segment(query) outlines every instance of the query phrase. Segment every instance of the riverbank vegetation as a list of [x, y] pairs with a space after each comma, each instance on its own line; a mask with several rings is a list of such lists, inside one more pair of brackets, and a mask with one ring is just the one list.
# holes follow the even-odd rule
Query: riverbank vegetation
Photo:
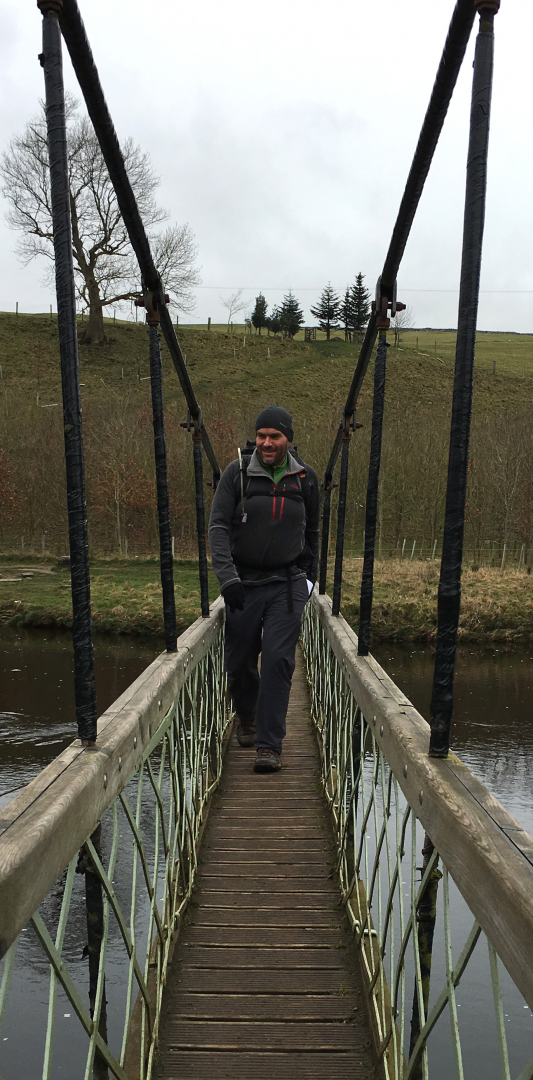
[[[298, 451], [322, 474], [360, 346], [335, 337], [308, 342], [264, 335], [179, 327], [180, 340], [220, 463], [225, 466], [252, 433], [255, 415], [265, 405], [276, 400], [292, 410]], [[92, 556], [150, 556], [158, 551], [147, 331], [141, 323], [105, 321], [107, 339], [101, 346], [80, 346], [80, 375], [83, 407], [90, 545]], [[56, 322], [45, 316], [0, 314], [0, 550], [27, 554], [44, 550], [56, 556], [68, 553], [60, 379]], [[454, 357], [455, 332], [415, 331], [401, 333], [398, 346], [389, 348], [377, 546], [382, 556], [411, 555], [440, 556]], [[533, 532], [533, 422], [533, 335], [478, 334], [465, 544], [469, 563], [490, 566], [531, 564]], [[171, 518], [177, 556], [195, 556], [195, 507], [190, 436], [180, 425], [187, 418], [181, 390], [167, 352], [163, 349]], [[347, 556], [361, 555], [371, 416], [372, 372], [370, 368], [361, 396], [357, 419], [364, 425], [352, 440], [346, 539]], [[206, 486], [207, 510], [212, 491]]]
[[[463, 577], [463, 595], [459, 640], [464, 643], [492, 643], [529, 645], [533, 643], [533, 576], [521, 571], [482, 567], [478, 569], [466, 568]], [[376, 563], [372, 635], [372, 642], [434, 642], [436, 633], [438, 562], [385, 559]], [[94, 632], [163, 635], [163, 623], [159, 567], [156, 560], [129, 559], [118, 561], [94, 560], [91, 569]], [[70, 573], [51, 569], [50, 563], [40, 559], [29, 560], [23, 566], [5, 558], [0, 561], [0, 624], [15, 626], [71, 628]], [[194, 560], [180, 560], [174, 565], [178, 633], [182, 631], [199, 616], [198, 568]], [[358, 626], [361, 559], [346, 559], [342, 612], [356, 631]], [[218, 584], [210, 569], [210, 600], [218, 596]]]

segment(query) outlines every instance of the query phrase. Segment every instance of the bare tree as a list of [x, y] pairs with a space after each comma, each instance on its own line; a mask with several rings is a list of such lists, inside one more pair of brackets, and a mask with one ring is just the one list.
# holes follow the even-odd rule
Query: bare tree
[[228, 326], [229, 328], [234, 315], [244, 310], [248, 303], [242, 299], [242, 288], [227, 297], [220, 297], [222, 303], [228, 311]]
[[412, 309], [410, 306], [406, 306], [406, 308], [402, 310], [398, 310], [391, 322], [391, 328], [394, 330], [395, 340], [394, 344], [396, 348], [399, 344], [401, 332], [412, 329], [414, 325], [414, 317]]
[[[67, 131], [74, 264], [79, 301], [90, 313], [83, 340], [88, 345], [104, 340], [103, 309], [140, 295], [139, 273], [113, 187], [94, 131], [87, 117], [77, 115], [77, 102], [70, 96], [67, 102]], [[10, 206], [7, 216], [8, 225], [22, 234], [16, 247], [24, 266], [40, 255], [54, 261], [46, 121], [43, 104], [41, 113], [27, 124], [22, 134], [14, 136], [0, 163], [3, 192]], [[161, 235], [152, 229], [168, 219], [169, 214], [155, 203], [154, 194], [159, 182], [145, 153], [129, 138], [122, 147], [125, 164], [144, 223], [154, 247], [155, 260], [173, 302], [180, 310], [190, 311], [193, 305], [193, 289], [200, 281], [195, 263], [197, 252], [192, 231], [188, 225], [168, 227]], [[47, 277], [54, 276], [51, 263]]]

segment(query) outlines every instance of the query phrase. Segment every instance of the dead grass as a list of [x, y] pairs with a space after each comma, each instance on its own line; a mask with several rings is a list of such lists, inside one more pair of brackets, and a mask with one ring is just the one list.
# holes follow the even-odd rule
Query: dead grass
[[[476, 570], [466, 569], [463, 574], [459, 640], [464, 643], [485, 643], [530, 644], [533, 640], [533, 577], [524, 571], [501, 571], [492, 567]], [[440, 564], [428, 562], [402, 562], [398, 560], [376, 561], [372, 629], [372, 641], [431, 642], [435, 640], [437, 625], [437, 594]], [[342, 610], [349, 623], [357, 630], [359, 615], [359, 596], [362, 560], [346, 560]]]

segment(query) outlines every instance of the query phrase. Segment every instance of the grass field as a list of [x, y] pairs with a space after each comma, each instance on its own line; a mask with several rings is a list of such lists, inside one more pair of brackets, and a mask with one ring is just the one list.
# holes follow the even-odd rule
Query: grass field
[[[206, 421], [226, 409], [248, 420], [265, 404], [282, 400], [294, 415], [296, 436], [312, 444], [316, 425], [329, 431], [332, 421], [336, 423], [352, 377], [360, 345], [345, 342], [337, 335], [329, 342], [284, 341], [278, 337], [226, 333], [178, 327], [179, 338], [197, 394], [203, 404]], [[58, 408], [61, 400], [57, 324], [47, 316], [0, 313], [0, 406], [6, 409], [19, 392], [44, 408]], [[403, 333], [399, 347], [389, 349], [387, 399], [450, 408], [453, 374], [455, 333], [429, 330]], [[475, 415], [520, 408], [533, 403], [533, 335], [478, 334], [474, 404]], [[82, 384], [82, 401], [103, 397], [111, 389], [150, 397], [147, 330], [141, 323], [107, 321], [108, 341], [98, 347], [80, 346], [80, 380]], [[166, 405], [176, 404], [185, 413], [180, 386], [169, 357], [163, 349]], [[361, 417], [368, 420], [371, 395], [371, 378], [366, 378], [361, 397]]]
[[[95, 561], [91, 563], [91, 584], [93, 627], [96, 632], [163, 635], [162, 603], [158, 561], [154, 560], [143, 562], [136, 560], [119, 562]], [[45, 626], [65, 629], [72, 627], [72, 611], [69, 571], [52, 571], [50, 561], [37, 559], [16, 563], [6, 558], [0, 562], [0, 623], [13, 626]], [[178, 632], [182, 632], [199, 616], [199, 592], [197, 563], [185, 561], [175, 563], [175, 592]], [[218, 583], [210, 570], [210, 601], [219, 594]], [[33, 573], [33, 577], [22, 578], [23, 571]]]
[[[533, 576], [520, 572], [482, 568], [477, 571], [465, 570], [463, 578], [463, 599], [459, 637], [461, 642], [529, 645], [533, 643]], [[372, 641], [434, 642], [436, 631], [438, 564], [420, 561], [404, 562], [395, 559], [376, 562]], [[96, 561], [91, 566], [93, 624], [96, 633], [106, 632], [163, 636], [163, 625], [159, 568], [156, 560]], [[71, 628], [70, 573], [63, 571], [50, 572], [51, 563], [44, 559], [35, 559], [21, 564], [5, 559], [0, 560], [0, 625]], [[175, 563], [175, 591], [179, 633], [192, 623], [199, 615], [198, 565], [192, 560]], [[359, 592], [362, 561], [346, 559], [343, 593], [343, 614], [357, 631], [359, 611]], [[210, 600], [218, 595], [218, 583], [210, 570]], [[21, 572], [33, 572], [33, 578], [21, 578]]]

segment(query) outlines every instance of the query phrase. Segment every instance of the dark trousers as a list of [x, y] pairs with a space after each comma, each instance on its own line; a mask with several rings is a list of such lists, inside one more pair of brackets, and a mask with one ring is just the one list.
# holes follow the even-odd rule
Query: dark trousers
[[[244, 721], [255, 719], [257, 730], [257, 747], [271, 747], [281, 754], [283, 738], [286, 732], [286, 717], [295, 662], [295, 650], [300, 632], [302, 614], [309, 594], [305, 577], [292, 580], [292, 600], [293, 612], [289, 611], [287, 584], [283, 582], [273, 582], [262, 585], [245, 585], [246, 600], [244, 610], [231, 613], [226, 608], [225, 654], [229, 688], [237, 716]], [[258, 671], [258, 657], [261, 652], [261, 672]]]

